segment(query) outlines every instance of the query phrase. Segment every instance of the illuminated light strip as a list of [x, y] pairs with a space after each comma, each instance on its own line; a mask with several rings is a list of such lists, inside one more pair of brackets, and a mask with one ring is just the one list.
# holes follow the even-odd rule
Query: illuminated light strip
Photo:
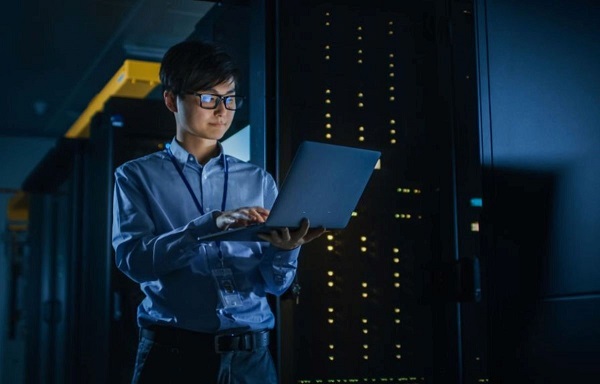
[[66, 133], [64, 137], [71, 138], [81, 137], [86, 138], [90, 136], [90, 126], [91, 120], [96, 113], [102, 111], [105, 103], [109, 98], [114, 96], [141, 99], [145, 98], [154, 88], [160, 84], [159, 73], [160, 63], [156, 62], [150, 62], [127, 59], [104, 87], [92, 100], [84, 111]]

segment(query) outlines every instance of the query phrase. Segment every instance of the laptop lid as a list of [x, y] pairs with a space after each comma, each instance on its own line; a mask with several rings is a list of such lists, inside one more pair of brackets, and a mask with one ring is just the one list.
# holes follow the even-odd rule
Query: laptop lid
[[353, 147], [308, 141], [304, 141], [298, 148], [266, 222], [245, 227], [231, 229], [200, 237], [200, 241], [260, 241], [255, 235], [260, 232], [267, 232], [273, 228], [287, 227], [292, 230], [299, 227], [301, 220], [305, 217], [309, 219], [311, 227], [323, 227], [327, 229], [342, 229], [346, 227], [370, 178], [381, 153], [376, 151]]

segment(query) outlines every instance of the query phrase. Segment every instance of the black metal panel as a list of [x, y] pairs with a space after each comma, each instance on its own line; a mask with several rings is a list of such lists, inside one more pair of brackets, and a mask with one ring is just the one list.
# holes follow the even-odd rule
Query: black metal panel
[[111, 245], [113, 176], [116, 167], [127, 161], [161, 149], [175, 134], [175, 122], [172, 114], [161, 100], [145, 100], [121, 98], [110, 98], [102, 111], [93, 118], [87, 156], [86, 178], [82, 222], [83, 228], [82, 275], [81, 289], [85, 297], [80, 319], [80, 331], [86, 333], [86, 342], [79, 345], [81, 366], [79, 380], [88, 383], [128, 383], [131, 378], [137, 343], [136, 309], [141, 299], [139, 287], [117, 270], [114, 261], [114, 253]]
[[77, 365], [78, 354], [77, 347], [78, 330], [77, 323], [80, 301], [79, 285], [81, 237], [80, 205], [82, 192], [82, 178], [84, 141], [70, 140], [56, 147], [54, 154], [49, 154], [30, 176], [26, 184], [31, 192], [29, 196], [29, 216], [27, 250], [23, 263], [24, 269], [24, 289], [25, 303], [21, 319], [21, 326], [27, 335], [26, 352], [26, 382], [36, 383], [46, 380], [50, 382], [74, 382], [74, 369]]
[[[280, 156], [283, 173], [300, 141], [310, 140], [375, 149], [382, 151], [381, 168], [373, 175], [348, 227], [303, 247], [296, 293], [292, 289], [282, 301], [283, 366], [284, 383], [312, 383], [321, 380], [358, 380], [362, 382], [460, 382], [461, 374], [458, 306], [446, 300], [458, 300], [458, 292], [444, 292], [442, 297], [432, 271], [439, 266], [457, 260], [460, 255], [456, 231], [456, 173], [455, 110], [475, 102], [473, 88], [460, 97], [463, 85], [455, 83], [449, 20], [451, 12], [442, 1], [405, 4], [401, 2], [347, 3], [317, 1], [302, 5], [280, 2], [279, 104], [280, 108]], [[478, 133], [471, 114], [459, 121], [466, 137]], [[477, 159], [477, 148], [463, 146], [470, 157]]]

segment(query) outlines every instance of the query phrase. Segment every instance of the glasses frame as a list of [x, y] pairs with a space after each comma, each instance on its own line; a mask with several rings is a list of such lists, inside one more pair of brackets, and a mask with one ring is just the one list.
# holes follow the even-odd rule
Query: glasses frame
[[[198, 97], [199, 106], [204, 109], [211, 110], [217, 109], [222, 102], [225, 108], [225, 109], [233, 111], [239, 110], [243, 104], [245, 97], [238, 95], [221, 95], [209, 93], [191, 92], [185, 92], [188, 94]], [[206, 107], [202, 105], [202, 100], [201, 98], [205, 95], [212, 96], [216, 97], [216, 102], [214, 107]], [[236, 108], [232, 109], [227, 106], [227, 100], [225, 100], [229, 98], [235, 98], [241, 101], [238, 107], [238, 103], [236, 101]]]

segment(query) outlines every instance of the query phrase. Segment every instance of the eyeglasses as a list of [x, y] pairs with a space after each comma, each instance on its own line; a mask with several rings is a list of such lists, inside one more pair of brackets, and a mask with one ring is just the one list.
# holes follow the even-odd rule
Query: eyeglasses
[[199, 104], [201, 108], [206, 109], [216, 109], [222, 101], [225, 108], [229, 110], [236, 110], [240, 109], [243, 104], [245, 98], [242, 96], [224, 96], [213, 94], [209, 94], [193, 92], [187, 92], [188, 94], [196, 96], [199, 98]]

